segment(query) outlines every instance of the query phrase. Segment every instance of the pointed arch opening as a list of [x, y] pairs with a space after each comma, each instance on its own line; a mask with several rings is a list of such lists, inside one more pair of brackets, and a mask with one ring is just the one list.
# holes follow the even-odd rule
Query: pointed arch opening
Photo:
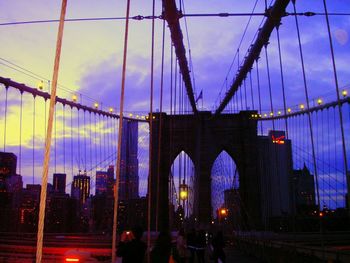
[[195, 170], [194, 165], [192, 160], [186, 152], [181, 151], [177, 156], [173, 162], [171, 168], [169, 178], [169, 197], [170, 203], [174, 206], [171, 210], [175, 211], [173, 219], [174, 226], [181, 226], [185, 220], [189, 218], [193, 214], [194, 196], [194, 178]]
[[[226, 151], [222, 151], [218, 156], [213, 164], [211, 171], [211, 176], [212, 214], [212, 218], [218, 222], [223, 220], [232, 222], [233, 218], [237, 215], [239, 204], [239, 177], [238, 168], [236, 164], [230, 155]], [[225, 212], [221, 210], [225, 208]]]

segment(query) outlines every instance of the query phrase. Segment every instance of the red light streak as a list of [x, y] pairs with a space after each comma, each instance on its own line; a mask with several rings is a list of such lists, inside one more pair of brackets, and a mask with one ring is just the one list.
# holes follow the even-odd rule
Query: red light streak
[[68, 262], [78, 262], [81, 261], [77, 258], [66, 258], [65, 261]]

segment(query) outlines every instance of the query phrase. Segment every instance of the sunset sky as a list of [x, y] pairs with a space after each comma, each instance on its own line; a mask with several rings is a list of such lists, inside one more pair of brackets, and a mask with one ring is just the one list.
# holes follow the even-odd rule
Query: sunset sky
[[[58, 94], [62, 97], [71, 98], [73, 93], [78, 94], [80, 103], [92, 106], [97, 101], [106, 111], [110, 106], [117, 110], [119, 106], [124, 28], [124, 19], [111, 21], [67, 22], [65, 25], [59, 77], [59, 84], [72, 91], [68, 93], [59, 87]], [[230, 73], [229, 69], [235, 55], [249, 16], [224, 18], [214, 17], [205, 17], [187, 18], [188, 33], [192, 57], [196, 96], [203, 90], [203, 110], [214, 110], [225, 93], [226, 87], [230, 85], [237, 70], [237, 58]], [[32, 87], [37, 87], [38, 80], [13, 69], [16, 65], [50, 80], [52, 76], [58, 23], [44, 23], [42, 24], [14, 25], [0, 25], [0, 76], [5, 77]], [[311, 99], [322, 97], [324, 101], [332, 101], [336, 97], [325, 16], [299, 17], [307, 80]], [[149, 104], [151, 37], [151, 20], [136, 21], [132, 19], [130, 23], [125, 100], [125, 111], [148, 113]], [[284, 17], [280, 30], [287, 99], [287, 105], [294, 108], [300, 103], [305, 103], [305, 98], [294, 16]], [[9, 22], [54, 19], [59, 19], [61, 1], [19, 0], [0, 0], [0, 24]], [[340, 88], [350, 91], [350, 41], [350, 16], [331, 16], [330, 21]], [[104, 0], [100, 1], [86, 0], [68, 1], [67, 18], [125, 17], [126, 1]], [[243, 1], [235, 0], [211, 0], [205, 1], [194, 0], [185, 2], [185, 13], [251, 13], [256, 0]], [[6, 143], [8, 148], [18, 153], [18, 129], [19, 97], [17, 91], [9, 91], [9, 106], [7, 118], [7, 132]], [[275, 109], [282, 109], [281, 84], [276, 35], [273, 30], [268, 50]], [[31, 156], [32, 144], [32, 120], [33, 98], [24, 94], [24, 111], [22, 142], [24, 149], [23, 155]], [[161, 61], [161, 46], [162, 20], [157, 19], [155, 41], [155, 110], [159, 108], [159, 96]], [[36, 107], [36, 151], [38, 171], [40, 170], [44, 137], [44, 104], [41, 98]], [[165, 95], [163, 103], [166, 112], [170, 107], [170, 40], [168, 28], [166, 26], [165, 55]], [[243, 58], [263, 18], [259, 16], [252, 19], [239, 51], [240, 61]], [[269, 112], [269, 105], [265, 56], [263, 52], [259, 64], [263, 102], [263, 112]], [[322, 0], [297, 0], [297, 12], [310, 11], [324, 13]], [[151, 15], [152, 1], [131, 0], [131, 16], [140, 15]], [[329, 12], [342, 13], [350, 13], [350, 0], [327, 0]], [[68, 120], [63, 120], [62, 106], [57, 108], [57, 140], [61, 143], [63, 137], [70, 141], [70, 134], [63, 134], [63, 121], [68, 128]], [[4, 144], [3, 138], [5, 89], [0, 86], [0, 147]], [[109, 134], [113, 132], [109, 122], [96, 120], [96, 128]], [[188, 40], [186, 36], [184, 17], [181, 22], [188, 59]], [[254, 12], [263, 12], [265, 1], [259, 0]], [[161, 1], [156, 0], [156, 15], [161, 15]], [[88, 137], [89, 128], [87, 123], [86, 130], [80, 132], [82, 138]], [[257, 82], [254, 68], [252, 77], [255, 92]], [[291, 3], [288, 7], [288, 12], [293, 12]], [[44, 80], [45, 90], [49, 88]], [[62, 165], [61, 157], [57, 162]], [[198, 105], [202, 110], [202, 101]], [[30, 168], [27, 173], [30, 179]]]

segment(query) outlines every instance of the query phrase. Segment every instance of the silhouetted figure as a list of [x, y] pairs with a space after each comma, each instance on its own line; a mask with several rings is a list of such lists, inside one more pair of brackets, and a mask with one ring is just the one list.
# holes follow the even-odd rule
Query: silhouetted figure
[[205, 232], [204, 230], [200, 230], [197, 235], [196, 242], [197, 251], [196, 249], [198, 263], [205, 263], [204, 254], [205, 256], [206, 243], [206, 239]]
[[195, 254], [196, 248], [196, 234], [195, 229], [191, 229], [189, 233], [187, 235], [187, 246], [190, 252], [189, 263], [194, 263]]
[[225, 260], [226, 258], [225, 253], [223, 249], [225, 246], [225, 244], [222, 231], [218, 231], [216, 235], [213, 239], [212, 241], [213, 251], [214, 262], [217, 263], [218, 263], [219, 258], [223, 263], [227, 262]]
[[160, 233], [157, 239], [154, 247], [151, 252], [151, 262], [154, 263], [168, 263], [169, 261], [170, 256], [171, 252], [171, 238], [169, 233], [167, 232], [160, 232]]
[[121, 241], [119, 244], [117, 251], [117, 256], [122, 257], [122, 262], [125, 263], [143, 263], [144, 261], [146, 248], [147, 248], [146, 244], [142, 241], [141, 242], [141, 238], [143, 234], [143, 229], [140, 227], [136, 227], [131, 231], [133, 232], [125, 231], [124, 231], [121, 237]]
[[184, 263], [186, 262], [187, 252], [187, 246], [186, 242], [185, 233], [183, 228], [182, 227], [179, 231], [176, 242], [176, 246], [178, 257], [178, 263]]

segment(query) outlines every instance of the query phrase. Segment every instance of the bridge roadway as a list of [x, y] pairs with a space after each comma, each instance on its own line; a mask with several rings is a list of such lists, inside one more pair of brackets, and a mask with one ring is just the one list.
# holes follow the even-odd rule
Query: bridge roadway
[[[73, 249], [78, 250], [83, 253], [86, 252], [91, 255], [92, 259], [85, 262], [110, 262], [110, 255], [111, 251], [110, 246], [111, 242], [111, 238], [103, 235], [81, 234], [46, 234], [44, 238], [43, 258], [43, 262], [64, 262], [64, 256], [66, 252]], [[32, 233], [20, 234], [22, 233], [0, 233], [0, 262], [22, 263], [33, 262], [35, 258], [36, 246], [36, 235]], [[252, 256], [245, 255], [233, 247], [233, 246], [229, 244], [225, 249], [227, 257], [227, 262], [254, 263], [261, 262]], [[212, 262], [207, 255], [206, 262]], [[121, 259], [118, 259], [116, 263], [121, 263]]]
[[[234, 238], [227, 242], [227, 246], [225, 249], [227, 257], [227, 263], [233, 262], [248, 263], [271, 262], [350, 262], [350, 232], [316, 233], [306, 233], [284, 234], [253, 232], [241, 232], [236, 234]], [[91, 254], [93, 261], [85, 262], [110, 262], [111, 248], [110, 250], [111, 238], [103, 235], [83, 234], [46, 234], [44, 239], [43, 258], [43, 262], [63, 262], [65, 253], [70, 250], [77, 250]], [[33, 262], [35, 257], [36, 239], [36, 235], [32, 233], [28, 234], [12, 233], [0, 233], [0, 262]], [[207, 256], [207, 263], [211, 262]], [[152, 235], [154, 240], [156, 235]], [[260, 259], [255, 258], [254, 255]], [[119, 259], [118, 263], [122, 261]]]

